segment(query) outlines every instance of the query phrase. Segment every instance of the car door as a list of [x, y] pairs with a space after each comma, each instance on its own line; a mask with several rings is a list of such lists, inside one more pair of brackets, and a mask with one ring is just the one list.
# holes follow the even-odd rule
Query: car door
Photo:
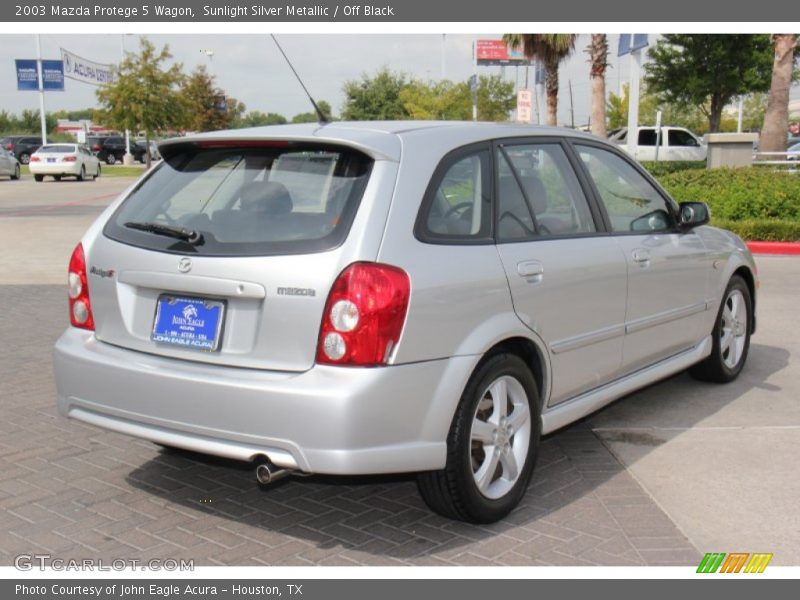
[[699, 140], [686, 130], [678, 129], [668, 129], [665, 136], [668, 144], [669, 160], [678, 160], [697, 161], [706, 159], [706, 148], [699, 141]]
[[704, 331], [705, 313], [713, 303], [708, 300], [709, 256], [700, 236], [692, 230], [684, 232], [677, 229], [675, 219], [676, 207], [628, 158], [610, 149], [585, 141], [575, 145], [582, 164], [593, 183], [597, 199], [612, 234], [611, 238], [621, 249], [626, 257], [628, 273], [627, 308], [625, 318], [626, 333], [623, 351], [623, 371], [631, 372], [692, 347], [709, 333]]
[[618, 375], [622, 359], [627, 273], [625, 258], [617, 244], [602, 232], [601, 217], [588, 201], [567, 148], [559, 139], [537, 139], [528, 141], [506, 140], [495, 145], [496, 224], [495, 237], [518, 317], [547, 344], [552, 371], [550, 405], [556, 404], [609, 381]]
[[637, 147], [635, 153], [635, 158], [640, 161], [651, 161], [655, 160], [656, 154], [656, 148], [657, 134], [655, 128], [639, 128], [638, 133]]
[[10, 156], [6, 150], [0, 148], [0, 173], [6, 175], [10, 175], [14, 173], [14, 169], [13, 162]]

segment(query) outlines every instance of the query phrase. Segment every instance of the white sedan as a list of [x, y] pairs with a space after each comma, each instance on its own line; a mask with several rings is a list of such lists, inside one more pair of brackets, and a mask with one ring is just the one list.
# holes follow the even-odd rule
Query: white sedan
[[100, 162], [86, 146], [79, 144], [63, 143], [43, 145], [31, 156], [29, 166], [31, 172], [37, 182], [41, 182], [46, 175], [52, 176], [56, 181], [60, 181], [62, 177], [67, 176], [75, 177], [79, 182], [89, 177], [96, 179], [101, 173]]

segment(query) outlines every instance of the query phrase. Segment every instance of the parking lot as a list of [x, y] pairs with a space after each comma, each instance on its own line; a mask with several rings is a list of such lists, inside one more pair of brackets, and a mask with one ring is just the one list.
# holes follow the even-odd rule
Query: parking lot
[[412, 477], [289, 478], [260, 490], [248, 465], [164, 450], [148, 443], [69, 421], [56, 415], [50, 349], [68, 321], [64, 281], [68, 257], [87, 225], [132, 179], [105, 177], [95, 182], [0, 182], [0, 235], [3, 251], [0, 272], [0, 409], [0, 564], [7, 565], [20, 553], [49, 553], [58, 558], [192, 558], [196, 565], [696, 565], [705, 552], [773, 552], [773, 564], [800, 565], [800, 489], [795, 456], [800, 445], [800, 377], [795, 362], [800, 353], [796, 308], [800, 289], [800, 259], [759, 257], [760, 288], [757, 331], [743, 375], [731, 385], [700, 384], [682, 374], [627, 397], [595, 415], [544, 439], [533, 483], [520, 507], [501, 524], [474, 526], [445, 520], [429, 512], [420, 500]]

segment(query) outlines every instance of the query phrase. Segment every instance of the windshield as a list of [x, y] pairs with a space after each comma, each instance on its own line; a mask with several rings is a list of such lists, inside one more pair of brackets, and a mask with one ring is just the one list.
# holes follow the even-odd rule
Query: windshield
[[[345, 239], [368, 178], [373, 160], [353, 149], [329, 146], [279, 144], [265, 142], [266, 147], [244, 147], [206, 148], [190, 145], [173, 152], [157, 169], [134, 190], [109, 221], [104, 232], [110, 238], [133, 245], [166, 252], [199, 254], [212, 256], [286, 254], [318, 252], [336, 247]], [[153, 224], [196, 232], [201, 241], [194, 243], [168, 236], [154, 234]]]

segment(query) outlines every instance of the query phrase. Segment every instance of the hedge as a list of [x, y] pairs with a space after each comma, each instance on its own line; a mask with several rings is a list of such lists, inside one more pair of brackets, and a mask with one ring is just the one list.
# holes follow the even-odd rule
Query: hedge
[[665, 175], [681, 171], [696, 169], [706, 169], [706, 161], [642, 161], [641, 165], [656, 178], [660, 178]]
[[716, 219], [712, 219], [712, 225], [732, 231], [745, 240], [758, 241], [800, 242], [800, 222], [796, 221], [776, 219], [751, 219], [736, 221]]

